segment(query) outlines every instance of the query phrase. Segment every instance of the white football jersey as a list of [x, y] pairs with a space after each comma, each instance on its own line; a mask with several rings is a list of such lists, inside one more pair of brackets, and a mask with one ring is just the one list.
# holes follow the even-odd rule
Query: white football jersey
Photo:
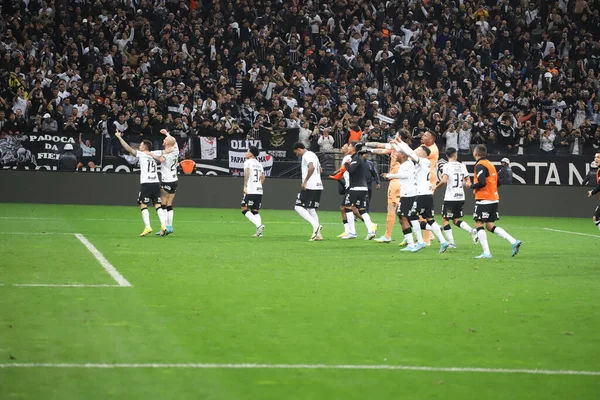
[[163, 154], [165, 161], [161, 165], [161, 182], [174, 182], [178, 180], [177, 172], [178, 160], [178, 152], [172, 151], [167, 154]]
[[426, 158], [420, 158], [419, 163], [415, 165], [416, 175], [418, 190], [418, 195], [430, 195], [434, 192], [432, 192], [431, 184], [429, 178], [430, 173], [431, 161]]
[[307, 183], [306, 189], [311, 190], [323, 190], [323, 185], [321, 180], [320, 167], [321, 169], [320, 163], [316, 154], [310, 151], [306, 151], [302, 157], [301, 167], [302, 173], [302, 182], [304, 182], [308, 173], [309, 164], [312, 163], [315, 169], [313, 173]]
[[446, 163], [443, 168], [443, 175], [447, 175], [448, 177], [445, 194], [444, 201], [465, 201], [465, 195], [463, 187], [463, 179], [469, 175], [466, 166], [458, 161]]
[[[136, 155], [139, 161], [140, 173], [140, 184], [149, 183], [159, 183], [159, 180], [157, 172], [157, 164], [155, 160], [151, 156], [137, 150]], [[161, 155], [163, 151], [153, 151], [152, 153], [156, 155]]]
[[[350, 175], [348, 171], [346, 171], [343, 173], [343, 177], [345, 184], [346, 189], [348, 189], [350, 184]], [[352, 157], [351, 155], [347, 155], [343, 157], [341, 165], [343, 165], [347, 163], [350, 163], [352, 159]]]
[[401, 197], [413, 197], [417, 196], [418, 192], [417, 182], [416, 177], [416, 171], [415, 164], [411, 160], [407, 160], [401, 164], [398, 170], [399, 179], [401, 188]]
[[257, 159], [253, 158], [254, 159], [247, 159], [244, 163], [244, 171], [249, 170], [249, 177], [246, 189], [248, 194], [254, 194], [263, 195], [263, 189], [261, 181], [261, 177], [264, 172], [264, 170], [261, 164]]

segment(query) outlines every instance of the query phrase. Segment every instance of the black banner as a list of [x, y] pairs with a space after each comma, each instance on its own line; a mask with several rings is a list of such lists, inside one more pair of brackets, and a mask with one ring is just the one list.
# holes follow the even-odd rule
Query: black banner
[[[514, 155], [506, 156], [498, 156], [500, 155], [489, 156], [490, 161], [499, 169], [500, 167], [500, 160], [505, 157], [509, 158], [510, 162], [510, 166], [513, 172], [513, 184], [520, 185], [563, 186], [580, 186], [585, 178], [592, 170], [591, 163], [595, 157], [591, 154], [586, 156], [556, 156], [538, 155], [518, 156]], [[473, 173], [475, 162], [471, 157], [459, 157], [459, 161], [463, 162], [467, 167], [470, 173]], [[447, 161], [441, 157], [438, 163], [438, 176], [440, 179], [443, 166]]]
[[262, 128], [260, 130], [262, 146], [263, 149], [274, 158], [275, 162], [280, 161], [298, 160], [292, 149], [294, 144], [299, 140], [299, 128], [283, 129], [278, 129], [274, 128], [270, 130]]

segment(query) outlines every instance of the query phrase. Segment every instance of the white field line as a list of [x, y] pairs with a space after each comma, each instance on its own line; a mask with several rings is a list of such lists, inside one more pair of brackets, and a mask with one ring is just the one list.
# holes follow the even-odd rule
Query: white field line
[[120, 286], [125, 287], [130, 287], [132, 286], [98, 250], [89, 240], [79, 233], [74, 233], [75, 237], [90, 251], [102, 266], [109, 274]]
[[1, 235], [71, 235], [74, 233], [58, 232], [0, 232]]
[[120, 285], [108, 284], [0, 284], [0, 286], [24, 287], [73, 287], [78, 288], [99, 287], [124, 287]]
[[587, 234], [585, 233], [575, 232], [560, 230], [548, 228], [543, 228], [543, 230], [561, 233], [576, 235], [582, 236], [586, 236], [591, 237], [600, 238], [600, 235]]
[[302, 369], [325, 370], [391, 370], [412, 371], [486, 373], [519, 374], [554, 375], [600, 376], [600, 371], [562, 370], [528, 369], [487, 368], [467, 367], [442, 367], [399, 365], [339, 365], [317, 364], [239, 364], [177, 363], [123, 363], [119, 364], [87, 363], [0, 363], [0, 368], [73, 368], [96, 369], [166, 369], [170, 368], [183, 369]]
[[[242, 224], [247, 225], [248, 221], [244, 219], [223, 221], [215, 220], [188, 220], [178, 219], [177, 223], [189, 223], [212, 224]], [[47, 220], [49, 221], [72, 220], [68, 218], [48, 217], [30, 217], [8, 216], [0, 216], [0, 220]], [[116, 222], [139, 222], [139, 219], [127, 218], [78, 218], [77, 221], [92, 221], [99, 222], [97, 221]], [[293, 221], [269, 221], [267, 225], [279, 224], [292, 225], [304, 225], [307, 223], [300, 219]], [[512, 226], [511, 224], [510, 229], [533, 230], [539, 230], [541, 227], [531, 226]], [[322, 221], [320, 225], [343, 225], [339, 222], [328, 222]], [[45, 233], [37, 233], [41, 235]]]

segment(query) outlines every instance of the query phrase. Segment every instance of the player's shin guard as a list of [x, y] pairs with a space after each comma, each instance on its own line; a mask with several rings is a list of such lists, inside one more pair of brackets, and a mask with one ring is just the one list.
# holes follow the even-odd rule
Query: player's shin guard
[[446, 242], [446, 240], [444, 236], [438, 223], [435, 220], [431, 220], [426, 223], [429, 225], [431, 230], [438, 240], [442, 243]]
[[457, 221], [456, 225], [463, 230], [464, 230], [469, 233], [473, 232], [472, 231], [472, 229], [469, 224], [463, 221], [459, 220], [460, 221]]
[[156, 208], [157, 215], [158, 215], [161, 226], [166, 226], [166, 210], [165, 210], [160, 207], [158, 208]]
[[599, 230], [600, 228], [600, 220], [598, 221], [594, 221], [595, 226], [596, 225]]
[[502, 228], [495, 226], [494, 226], [491, 231], [491, 232], [508, 241], [511, 245], [515, 243], [516, 243], [516, 239], [515, 239]]
[[359, 212], [362, 217], [368, 232], [368, 233], [372, 233], [374, 232], [372, 220], [371, 221], [370, 215], [369, 215], [367, 210], [360, 210]]
[[444, 233], [450, 243], [454, 244], [455, 243], [454, 241], [452, 229], [450, 224], [447, 225], [443, 227]]
[[299, 206], [295, 206], [295, 211], [304, 219], [311, 224], [312, 228], [313, 228], [313, 232], [317, 230], [319, 225], [314, 220], [308, 211], [308, 210], [303, 207]]
[[251, 212], [254, 217], [254, 223], [257, 228], [261, 226], [262, 224], [262, 220], [261, 215], [260, 215], [258, 210], [252, 210]]
[[249, 221], [256, 226], [255, 217], [249, 210], [245, 210], [241, 213], [244, 214]]
[[319, 219], [318, 215], [316, 211], [316, 209], [312, 208], [310, 209], [308, 209], [308, 211], [311, 216], [316, 223], [317, 227], [319, 226]]
[[482, 227], [478, 227], [477, 230], [477, 234], [484, 253], [487, 254], [491, 254], [487, 239], [487, 235], [485, 229]]
[[174, 214], [172, 205], [168, 205], [170, 206], [167, 206], [167, 226], [172, 226], [173, 224], [173, 216]]
[[150, 223], [150, 221], [149, 212], [147, 208], [145, 208], [141, 210], [141, 212], [142, 218], [146, 229], [151, 228]]
[[412, 220], [411, 222], [412, 228], [415, 234], [417, 241], [419, 244], [423, 244], [424, 243], [423, 239], [422, 232], [419, 220]]
[[348, 211], [347, 209], [346, 216], [348, 223], [348, 233], [352, 234], [356, 234], [355, 219], [355, 218], [354, 214], [352, 210]]
[[414, 242], [411, 228], [403, 229], [404, 239], [407, 243], [408, 246], [410, 246], [414, 245]]

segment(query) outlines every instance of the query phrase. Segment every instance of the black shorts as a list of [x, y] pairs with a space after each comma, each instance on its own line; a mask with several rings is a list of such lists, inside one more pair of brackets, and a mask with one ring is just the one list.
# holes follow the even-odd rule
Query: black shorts
[[262, 195], [258, 194], [246, 194], [243, 198], [241, 204], [242, 207], [246, 207], [251, 210], [260, 210], [261, 206], [262, 199]]
[[411, 220], [418, 219], [417, 206], [417, 196], [412, 197], [401, 197], [398, 205], [397, 212], [398, 217], [405, 217]]
[[322, 190], [312, 190], [308, 189], [302, 191], [298, 194], [296, 202], [296, 206], [300, 206], [307, 209], [312, 208], [316, 209], [319, 208], [320, 201], [321, 195]]
[[594, 214], [594, 216], [596, 220], [600, 220], [600, 205], [596, 207]]
[[448, 220], [456, 218], [460, 218], [464, 216], [463, 207], [464, 209], [464, 201], [444, 201], [442, 208], [442, 217]]
[[138, 204], [146, 204], [146, 205], [151, 203], [156, 204], [161, 204], [160, 187], [160, 183], [147, 183], [141, 184], [140, 189], [137, 200]]
[[483, 204], [478, 204], [476, 203], [474, 212], [473, 216], [475, 221], [488, 222], [493, 222], [499, 219], [498, 209], [499, 203]]
[[432, 219], [434, 215], [434, 202], [433, 195], [421, 195], [417, 197], [417, 207], [418, 213], [422, 218], [427, 219]]
[[368, 193], [369, 192], [365, 191], [349, 190], [344, 200], [344, 206], [349, 207], [355, 206], [359, 209], [367, 209], [369, 202], [368, 197]]
[[173, 181], [175, 182], [163, 182], [161, 185], [161, 189], [165, 191], [166, 193], [171, 194], [175, 194], [177, 190], [178, 185], [178, 181]]

